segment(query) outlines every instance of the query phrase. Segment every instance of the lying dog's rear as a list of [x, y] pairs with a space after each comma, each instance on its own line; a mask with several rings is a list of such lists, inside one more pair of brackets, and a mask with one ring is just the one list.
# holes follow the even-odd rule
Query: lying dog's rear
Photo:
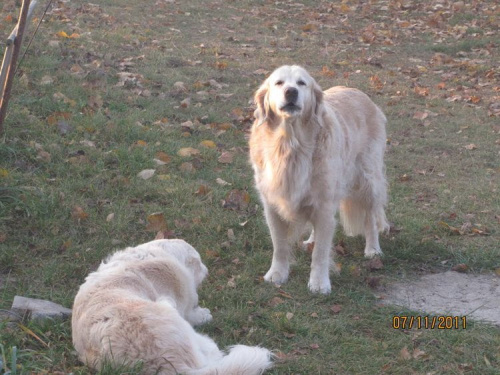
[[72, 321], [73, 342], [81, 360], [92, 368], [99, 370], [107, 363], [113, 366], [142, 364], [142, 374], [216, 374], [220, 375], [239, 374], [243, 375], [260, 374], [271, 365], [269, 351], [262, 348], [239, 345], [231, 348], [229, 355], [224, 355], [210, 338], [195, 332], [191, 325], [203, 324], [211, 319], [209, 310], [198, 306], [197, 287], [208, 273], [195, 249], [182, 240], [158, 240], [118, 252], [101, 264], [97, 271], [89, 275], [75, 298]]

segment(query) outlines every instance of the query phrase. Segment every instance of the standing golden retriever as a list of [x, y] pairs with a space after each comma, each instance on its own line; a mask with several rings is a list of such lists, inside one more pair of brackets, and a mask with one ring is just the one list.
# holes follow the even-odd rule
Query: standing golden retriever
[[207, 274], [207, 269], [194, 248], [182, 240], [158, 240], [116, 252], [100, 265], [97, 271], [90, 274], [78, 292], [73, 306], [72, 325], [73, 343], [80, 359], [89, 366], [99, 371], [106, 362], [115, 365], [132, 365], [142, 361], [142, 374], [149, 375], [183, 374], [188, 375], [258, 375], [271, 366], [270, 353], [267, 349], [240, 345], [231, 347], [228, 354], [223, 353], [210, 338], [195, 331], [192, 326], [204, 323], [212, 319], [209, 309], [198, 307], [197, 288]]
[[305, 244], [314, 242], [309, 287], [312, 292], [328, 293], [332, 290], [329, 276], [331, 247], [336, 225], [335, 215], [339, 207], [341, 222], [347, 235], [364, 234], [366, 239], [365, 256], [370, 257], [382, 254], [379, 243], [379, 232], [388, 229], [384, 208], [387, 200], [386, 184], [383, 161], [386, 139], [385, 125], [386, 119], [382, 111], [363, 93], [355, 89], [343, 87], [333, 87], [323, 92], [313, 78], [301, 66], [281, 66], [268, 77], [255, 94], [256, 110], [250, 138], [250, 158], [255, 174], [255, 182], [263, 203], [266, 220], [270, 229], [274, 251], [271, 266], [264, 279], [277, 284], [283, 283], [288, 279], [293, 234], [308, 221], [314, 229]]

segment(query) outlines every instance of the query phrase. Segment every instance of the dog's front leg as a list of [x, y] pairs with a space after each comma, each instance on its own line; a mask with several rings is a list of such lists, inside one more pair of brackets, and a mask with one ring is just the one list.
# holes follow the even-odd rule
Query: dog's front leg
[[329, 209], [326, 207], [321, 207], [321, 212], [317, 212], [311, 221], [314, 229], [314, 246], [312, 255], [311, 270], [308, 286], [312, 293], [318, 293], [327, 294], [331, 292], [331, 284], [329, 275], [331, 250], [336, 224], [334, 213], [335, 209]]
[[278, 213], [264, 201], [264, 208], [266, 220], [269, 227], [273, 246], [273, 255], [271, 267], [264, 277], [265, 281], [277, 284], [285, 283], [288, 279], [291, 247], [288, 237], [289, 233], [290, 224], [282, 219]]

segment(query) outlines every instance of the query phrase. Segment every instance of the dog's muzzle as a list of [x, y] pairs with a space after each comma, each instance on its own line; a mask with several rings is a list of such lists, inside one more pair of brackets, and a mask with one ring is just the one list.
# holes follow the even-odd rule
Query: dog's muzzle
[[297, 107], [296, 103], [298, 98], [298, 90], [293, 87], [289, 87], [285, 89], [284, 94], [286, 102], [286, 104], [279, 109], [287, 113], [291, 113], [302, 110], [301, 109], [298, 105]]

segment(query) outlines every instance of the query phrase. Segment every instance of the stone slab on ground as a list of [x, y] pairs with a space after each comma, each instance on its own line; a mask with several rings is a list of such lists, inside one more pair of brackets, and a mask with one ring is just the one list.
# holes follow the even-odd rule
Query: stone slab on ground
[[423, 276], [416, 280], [404, 280], [387, 286], [382, 303], [388, 305], [399, 305], [415, 311], [420, 311], [430, 314], [461, 316], [476, 320], [488, 322], [500, 326], [500, 277], [492, 274], [488, 275], [476, 275], [449, 271], [442, 273], [430, 274]]
[[32, 320], [59, 319], [66, 319], [70, 317], [72, 310], [50, 301], [19, 296], [15, 296], [14, 299], [11, 310], [22, 316], [29, 314]]

